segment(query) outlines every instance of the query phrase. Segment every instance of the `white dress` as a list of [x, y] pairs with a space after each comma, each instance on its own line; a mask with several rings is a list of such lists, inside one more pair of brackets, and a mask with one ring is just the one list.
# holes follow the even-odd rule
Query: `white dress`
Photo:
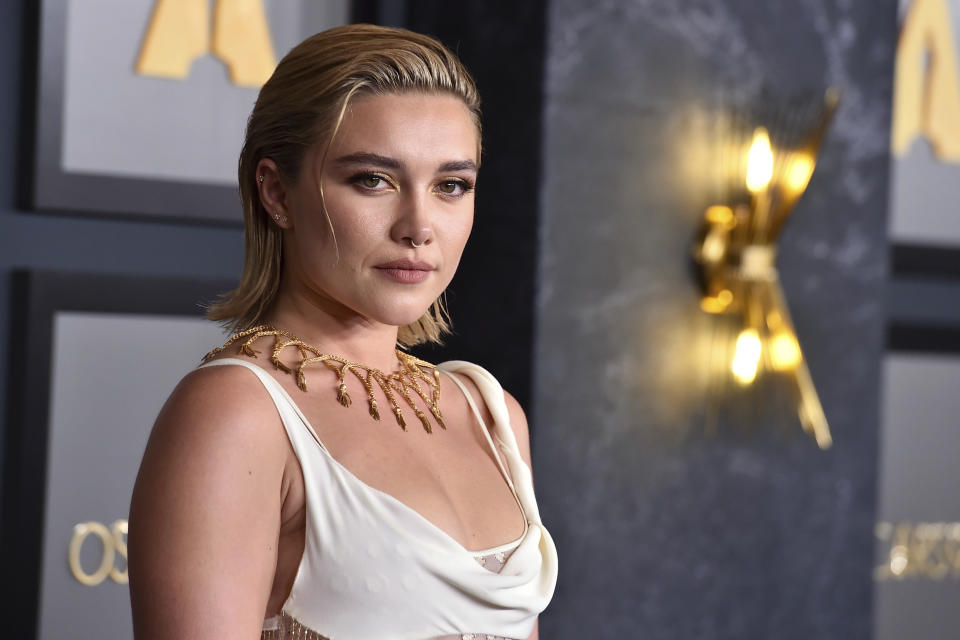
[[462, 390], [526, 519], [525, 531], [518, 541], [481, 551], [469, 551], [442, 530], [397, 499], [362, 482], [330, 455], [297, 405], [279, 383], [262, 368], [243, 359], [224, 358], [202, 366], [240, 365], [255, 373], [272, 397], [301, 467], [305, 484], [306, 524], [304, 551], [291, 592], [283, 605], [281, 615], [264, 621], [263, 639], [352, 640], [467, 638], [528, 638], [538, 615], [552, 598], [557, 576], [557, 553], [551, 537], [540, 521], [530, 470], [521, 457], [509, 419], [502, 388], [491, 374], [471, 362], [451, 361], [437, 365], [442, 372], [467, 375], [477, 386], [494, 421], [492, 430], [487, 429], [473, 400], [456, 376], [449, 375]]

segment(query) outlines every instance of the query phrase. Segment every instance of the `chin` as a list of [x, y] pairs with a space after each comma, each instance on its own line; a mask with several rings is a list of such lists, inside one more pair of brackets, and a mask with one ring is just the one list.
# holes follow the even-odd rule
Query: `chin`
[[426, 305], [398, 305], [388, 309], [381, 309], [379, 313], [371, 314], [371, 318], [376, 320], [384, 324], [398, 327], [402, 327], [416, 322], [429, 310], [432, 305], [434, 298]]
[[384, 323], [392, 326], [403, 327], [415, 323], [426, 313], [427, 309], [424, 309], [424, 311], [414, 316], [391, 317], [389, 320], [385, 320]]

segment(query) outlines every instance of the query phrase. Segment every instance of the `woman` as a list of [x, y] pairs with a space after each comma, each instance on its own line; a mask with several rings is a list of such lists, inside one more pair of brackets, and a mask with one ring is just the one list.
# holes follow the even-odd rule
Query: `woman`
[[479, 99], [473, 82], [457, 58], [434, 39], [403, 30], [362, 25], [337, 28], [314, 36], [289, 52], [262, 90], [251, 115], [238, 170], [245, 216], [246, 262], [239, 287], [210, 309], [210, 318], [228, 323], [238, 333], [181, 382], [158, 416], [137, 480], [130, 513], [129, 570], [135, 630], [138, 638], [338, 638], [537, 637], [536, 618], [551, 598], [557, 573], [555, 547], [540, 521], [532, 488], [527, 428], [523, 411], [486, 371], [468, 363], [450, 362], [435, 367], [395, 348], [439, 340], [448, 328], [440, 298], [454, 273], [471, 228], [480, 145]]

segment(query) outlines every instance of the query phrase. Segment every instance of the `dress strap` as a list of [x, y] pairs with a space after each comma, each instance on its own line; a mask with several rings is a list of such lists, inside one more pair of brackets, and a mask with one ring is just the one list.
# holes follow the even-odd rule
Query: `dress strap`
[[493, 453], [499, 468], [522, 510], [523, 506], [520, 502], [511, 476], [502, 460], [501, 456], [490, 434], [490, 432], [471, 394], [463, 383], [453, 374], [447, 371], [441, 370], [446, 375], [458, 386], [466, 398], [474, 416], [481, 427], [481, 429]]
[[273, 400], [289, 433], [291, 428], [287, 423], [285, 408], [293, 412], [322, 450], [327, 451], [315, 430], [300, 409], [280, 383], [261, 367], [246, 360], [238, 358], [223, 358], [202, 364], [197, 368], [225, 365], [237, 365], [247, 368], [257, 376]]
[[503, 389], [494, 376], [480, 366], [464, 361], [448, 361], [439, 364], [438, 368], [443, 371], [465, 375], [476, 385], [493, 420], [491, 427], [494, 439], [500, 444], [500, 450], [504, 455], [507, 467], [511, 473], [514, 487], [524, 513], [529, 522], [540, 524], [541, 520], [535, 497], [531, 469], [522, 457], [510, 420]]

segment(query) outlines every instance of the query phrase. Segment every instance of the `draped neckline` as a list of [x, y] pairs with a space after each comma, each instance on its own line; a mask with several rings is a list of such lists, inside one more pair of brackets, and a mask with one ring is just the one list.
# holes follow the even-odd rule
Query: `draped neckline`
[[[390, 493], [375, 487], [364, 481], [332, 455], [319, 437], [312, 424], [291, 396], [276, 379], [265, 370], [257, 365], [238, 358], [224, 358], [210, 362], [204, 366], [241, 363], [245, 366], [254, 367], [260, 370], [292, 408], [309, 432], [324, 456], [351, 482], [364, 491], [380, 498], [412, 516], [414, 520], [421, 523], [459, 551], [472, 557], [480, 555], [488, 555], [516, 547], [521, 543], [530, 531], [529, 519], [513, 483], [508, 475], [503, 478], [511, 492], [524, 520], [524, 530], [518, 538], [486, 548], [475, 550], [469, 549], [450, 534], [418, 511]], [[505, 473], [505, 466], [489, 435], [488, 442], [494, 447], [492, 451], [503, 477]], [[481, 428], [488, 434], [487, 426], [476, 410], [475, 406], [471, 406], [473, 416], [479, 423]], [[440, 370], [456, 382], [452, 374], [442, 369]]]

